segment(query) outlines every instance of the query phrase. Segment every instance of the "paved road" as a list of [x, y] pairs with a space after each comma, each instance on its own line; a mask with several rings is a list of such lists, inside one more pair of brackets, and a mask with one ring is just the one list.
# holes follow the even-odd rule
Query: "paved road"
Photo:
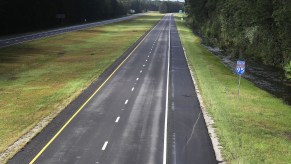
[[94, 27], [108, 24], [118, 22], [135, 18], [144, 14], [137, 14], [129, 16], [113, 19], [97, 22], [84, 24], [82, 25], [78, 25], [60, 28], [57, 29], [40, 32], [28, 34], [20, 35], [20, 36], [4, 38], [0, 38], [0, 48], [6, 47], [24, 42], [52, 36], [64, 33], [69, 32], [75, 31], [87, 28], [91, 28]]
[[171, 95], [171, 100], [170, 102], [171, 106], [169, 109], [169, 133], [168, 131], [169, 140], [172, 145], [170, 150], [171, 158], [170, 163], [175, 164], [192, 164], [217, 163], [215, 157], [211, 141], [209, 137], [207, 129], [200, 106], [195, 90], [191, 75], [188, 67], [183, 49], [175, 23], [171, 23], [171, 28]]
[[185, 59], [183, 51], [172, 15], [166, 15], [148, 34], [122, 64], [109, 77], [98, 91], [82, 106], [82, 104], [75, 105], [76, 108], [80, 109], [72, 119], [53, 137], [46, 138], [42, 133], [49, 133], [46, 129], [13, 158], [9, 163], [27, 163], [31, 162], [38, 163], [92, 163], [96, 164], [100, 163], [109, 164], [113, 163], [120, 164], [161, 164], [171, 163], [175, 164], [206, 163], [216, 163], [214, 152], [207, 131], [188, 68]]

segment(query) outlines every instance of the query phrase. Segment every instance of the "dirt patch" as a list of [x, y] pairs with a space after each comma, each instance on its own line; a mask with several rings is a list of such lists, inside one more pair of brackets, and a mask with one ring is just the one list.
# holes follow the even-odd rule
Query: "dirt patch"
[[104, 33], [108, 32], [102, 29], [98, 29], [94, 28], [96, 29], [91, 29], [81, 30], [78, 32], [91, 33]]
[[289, 140], [291, 140], [291, 132], [287, 132], [289, 133], [285, 133], [284, 136]]
[[56, 54], [58, 55], [62, 55], [66, 54], [66, 51], [61, 51]]

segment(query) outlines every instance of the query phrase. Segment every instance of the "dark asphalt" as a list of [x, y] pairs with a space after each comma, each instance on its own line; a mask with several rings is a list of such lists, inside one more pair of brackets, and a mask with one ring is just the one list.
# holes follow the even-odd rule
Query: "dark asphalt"
[[[189, 72], [175, 24], [172, 16], [167, 15], [153, 28], [125, 62], [93, 97], [76, 116], [46, 148], [43, 152], [39, 154], [41, 150], [64, 124], [73, 113], [66, 109], [46, 128], [21, 151], [12, 158], [8, 163], [29, 163], [36, 155], [40, 154], [34, 163], [68, 163], [141, 164], [146, 163], [153, 164], [171, 163], [175, 164], [202, 163], [216, 163], [215, 156], [195, 91], [193, 83]], [[73, 103], [68, 107], [75, 112], [88, 98], [100, 83], [94, 87], [90, 86], [86, 94], [77, 99], [78, 103]], [[164, 140], [165, 128], [167, 128], [167, 140]], [[166, 127], [165, 125], [165, 115], [168, 115]], [[164, 147], [167, 153], [165, 157]]]
[[171, 148], [169, 154], [171, 154], [171, 159], [169, 163], [174, 164], [206, 164], [217, 163], [216, 160], [212, 145], [203, 116], [189, 69], [187, 65], [186, 59], [176, 26], [174, 21], [171, 26], [171, 97], [169, 112], [169, 132], [168, 130], [169, 142], [173, 144], [168, 148]]
[[52, 36], [62, 34], [68, 32], [76, 31], [84, 29], [108, 24], [118, 22], [127, 20], [135, 18], [143, 14], [136, 14], [134, 15], [128, 16], [119, 18], [102, 21], [98, 22], [90, 23], [79, 25], [72, 26], [55, 29], [51, 30], [34, 33], [26, 34], [17, 36], [2, 38], [0, 38], [0, 48], [6, 47], [17, 44], [29, 41]]

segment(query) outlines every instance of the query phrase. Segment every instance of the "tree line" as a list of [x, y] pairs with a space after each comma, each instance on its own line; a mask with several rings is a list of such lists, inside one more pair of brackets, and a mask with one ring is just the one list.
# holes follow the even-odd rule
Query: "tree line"
[[285, 68], [286, 73], [291, 73], [291, 0], [206, 0], [186, 0], [186, 11], [188, 14], [188, 20], [195, 30], [205, 37], [207, 44], [211, 44], [221, 48], [234, 58], [248, 59], [262, 62], [265, 64], [281, 68]]
[[149, 0], [0, 0], [0, 16], [1, 18], [0, 35], [6, 35], [25, 32], [49, 28], [52, 27], [96, 21], [104, 19], [112, 18], [120, 16], [127, 14], [130, 8], [134, 8], [136, 13], [145, 11], [145, 3]]
[[0, 0], [0, 19], [1, 17], [0, 35], [7, 35], [39, 30], [55, 27], [90, 22], [122, 16], [132, 12], [136, 13], [145, 12], [149, 10], [155, 11], [159, 11], [161, 5], [165, 5], [162, 12], [176, 12], [183, 7], [182, 3], [176, 2], [166, 2], [146, 0]]
[[57, 26], [65, 24], [72, 24], [92, 21], [114, 17], [121, 15], [125, 13], [125, 8], [116, 0], [24, 0], [2, 0], [0, 3], [0, 12], [3, 24], [1, 26], [1, 34], [5, 35], [6, 34], [16, 33], [23, 32], [40, 29]]

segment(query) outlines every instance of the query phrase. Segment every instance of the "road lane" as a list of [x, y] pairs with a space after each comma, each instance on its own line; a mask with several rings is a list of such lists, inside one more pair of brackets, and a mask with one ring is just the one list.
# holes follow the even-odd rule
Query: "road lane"
[[131, 19], [135, 18], [144, 14], [137, 14], [133, 15], [124, 17], [118, 18], [102, 21], [84, 24], [80, 25], [76, 25], [67, 27], [64, 27], [56, 29], [45, 31], [27, 34], [25, 34], [17, 36], [13, 36], [4, 38], [0, 38], [0, 48], [7, 47], [13, 45], [18, 44], [37, 39], [44, 38], [61, 34], [69, 32], [76, 31], [88, 28], [92, 28], [98, 26], [114, 23]]
[[[38, 142], [41, 143], [42, 138], [38, 136], [8, 163], [102, 163], [107, 164], [116, 163], [120, 164], [167, 163], [216, 163], [215, 158], [211, 144], [203, 118], [200, 112], [199, 103], [195, 98], [195, 92], [184, 57], [179, 48], [182, 48], [173, 20], [170, 15], [166, 15], [148, 34], [140, 44], [130, 55], [126, 61], [117, 69], [109, 80], [101, 85], [101, 89], [94, 95], [74, 117], [57, 133], [45, 147], [41, 144], [37, 146]], [[167, 110], [169, 110], [169, 120], [167, 117]], [[80, 104], [74, 108], [78, 108], [83, 104]], [[39, 136], [45, 137], [41, 132]]]

